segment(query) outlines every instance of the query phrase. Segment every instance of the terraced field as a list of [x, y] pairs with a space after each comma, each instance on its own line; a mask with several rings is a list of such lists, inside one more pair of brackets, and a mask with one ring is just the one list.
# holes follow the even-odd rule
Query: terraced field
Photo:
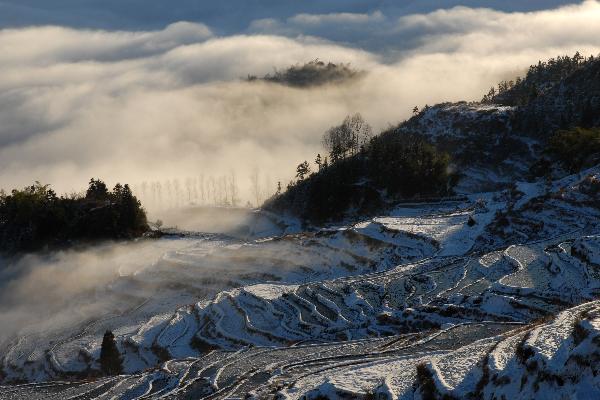
[[[3, 343], [1, 399], [42, 398], [68, 399], [235, 398], [369, 397], [377, 393], [385, 398], [517, 398], [575, 396], [583, 391], [600, 394], [595, 364], [600, 357], [600, 262], [600, 209], [596, 198], [579, 189], [583, 176], [572, 176], [549, 185], [522, 184], [512, 191], [476, 194], [462, 200], [402, 205], [386, 214], [355, 223], [306, 232], [281, 232], [248, 241], [213, 235], [188, 235], [162, 243], [166, 250], [146, 268], [116, 278], [96, 292], [112, 294], [104, 315], [93, 318], [84, 316], [71, 327], [43, 331], [39, 324]], [[105, 329], [113, 329], [124, 358], [125, 374], [114, 377], [97, 377], [100, 340]]]

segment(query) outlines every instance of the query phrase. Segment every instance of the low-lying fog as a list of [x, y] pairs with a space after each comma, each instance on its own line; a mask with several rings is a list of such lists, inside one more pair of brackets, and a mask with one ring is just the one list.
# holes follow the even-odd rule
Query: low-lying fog
[[[39, 181], [52, 184], [59, 193], [82, 190], [91, 177], [140, 185], [144, 182], [184, 181], [190, 178], [236, 175], [241, 205], [253, 200], [251, 174], [259, 170], [262, 199], [275, 191], [278, 180], [284, 185], [294, 176], [296, 165], [304, 160], [312, 161], [321, 148], [321, 134], [349, 114], [360, 112], [377, 131], [410, 117], [413, 107], [444, 101], [480, 99], [496, 81], [522, 74], [531, 63], [561, 54], [597, 54], [600, 50], [600, 2], [590, 1], [557, 9], [528, 12], [509, 12], [463, 7], [397, 17], [380, 12], [366, 14], [338, 13], [322, 15], [301, 14], [283, 21], [265, 19], [255, 20], [244, 34], [219, 36], [213, 27], [197, 23], [179, 22], [155, 31], [111, 31], [42, 26], [0, 30], [0, 188], [9, 189]], [[368, 73], [364, 78], [341, 84], [307, 88], [295, 88], [240, 79], [250, 74], [261, 76], [274, 70], [316, 59], [347, 63]], [[343, 28], [347, 35], [336, 40], [331, 33]]]
[[0, 337], [3, 341], [22, 331], [29, 333], [29, 328], [34, 332], [64, 328], [114, 311], [119, 302], [111, 296], [110, 285], [121, 277], [133, 275], [152, 267], [166, 251], [182, 247], [186, 243], [179, 241], [144, 241], [139, 243], [117, 244], [108, 243], [83, 249], [78, 249], [31, 255], [15, 260], [0, 259]]
[[[587, 1], [580, 4], [551, 10], [515, 13], [463, 7], [392, 18], [383, 13], [357, 14], [300, 15], [284, 21], [258, 19], [244, 35], [218, 36], [211, 27], [198, 23], [179, 22], [155, 31], [118, 31], [75, 29], [56, 26], [37, 26], [0, 30], [0, 188], [24, 187], [36, 180], [51, 184], [59, 193], [82, 190], [92, 176], [104, 179], [111, 185], [118, 181], [142, 187], [143, 182], [167, 182], [185, 193], [186, 179], [236, 176], [240, 205], [255, 204], [273, 192], [279, 180], [285, 185], [294, 175], [296, 164], [321, 152], [321, 134], [349, 114], [360, 112], [376, 131], [409, 117], [413, 108], [442, 101], [479, 100], [495, 82], [523, 73], [529, 64], [561, 54], [596, 54], [600, 52], [600, 2]], [[218, 275], [227, 265], [227, 260], [195, 268], [196, 255], [234, 243], [218, 238], [167, 239], [105, 245], [26, 256], [17, 260], [0, 259], [0, 342], [29, 327], [39, 332], [55, 327], [64, 327], [132, 307], [168, 285], [176, 263], [184, 273], [193, 272], [195, 277]], [[273, 70], [316, 59], [347, 63], [368, 73], [359, 80], [311, 88], [297, 88], [240, 79], [250, 74], [261, 76]], [[238, 217], [246, 218], [251, 211], [191, 208], [183, 212], [159, 211], [188, 204], [150, 204], [152, 219], [163, 219], [164, 225], [205, 232], [235, 232]], [[347, 41], [320, 38], [319, 29], [330, 32], [342, 26], [352, 31]], [[190, 291], [189, 296], [168, 304], [196, 300], [204, 294]], [[260, 197], [252, 190], [258, 180]]]
[[[234, 280], [244, 278], [255, 272], [269, 274], [268, 267], [251, 262], [228, 261], [228, 254], [236, 254], [222, 251], [224, 246], [234, 251], [246, 238], [277, 234], [281, 232], [269, 219], [262, 217], [251, 210], [222, 208], [191, 208], [178, 211], [173, 210], [164, 215], [164, 228], [173, 227], [198, 233], [183, 237], [176, 235], [155, 239], [143, 239], [133, 242], [106, 243], [67, 250], [51, 251], [8, 259], [0, 259], [0, 344], [13, 339], [16, 334], [34, 334], [79, 331], [86, 322], [119, 314], [137, 306], [150, 299], [163, 304], [162, 312], [172, 311], [178, 306], [208, 299], [218, 291], [236, 284]], [[270, 247], [263, 256], [269, 258], [268, 252], [285, 253], [285, 248]], [[204, 257], [215, 253], [215, 257]]]

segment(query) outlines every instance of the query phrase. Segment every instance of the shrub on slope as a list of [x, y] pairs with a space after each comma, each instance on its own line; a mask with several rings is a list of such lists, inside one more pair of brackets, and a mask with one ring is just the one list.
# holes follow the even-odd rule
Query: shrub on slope
[[559, 131], [549, 139], [547, 148], [547, 152], [552, 156], [556, 157], [565, 167], [569, 172], [574, 173], [579, 171], [584, 168], [590, 167], [600, 162], [600, 128], [595, 128], [587, 129], [578, 127], [571, 129]]

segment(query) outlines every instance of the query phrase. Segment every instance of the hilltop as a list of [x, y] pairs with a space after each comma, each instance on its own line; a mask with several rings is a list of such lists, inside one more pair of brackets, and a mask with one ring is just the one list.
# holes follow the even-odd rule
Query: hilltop
[[[531, 182], [544, 176], [558, 178], [570, 172], [595, 165], [598, 161], [600, 130], [600, 58], [583, 58], [577, 53], [574, 57], [563, 56], [532, 66], [524, 79], [501, 83], [479, 102], [444, 103], [415, 110], [412, 118], [366, 140], [355, 150], [336, 157], [334, 148], [329, 147], [329, 163], [320, 164], [318, 159], [315, 173], [308, 170], [265, 204], [266, 209], [289, 214], [314, 222], [334, 221], [344, 217], [362, 215], [366, 212], [380, 212], [400, 201], [428, 199], [510, 188], [516, 179]], [[576, 166], [564, 164], [574, 153], [585, 159]], [[588, 147], [577, 142], [577, 137], [587, 136]], [[348, 126], [346, 136], [352, 141], [352, 127]], [[336, 132], [345, 126], [346, 122], [331, 129]]]

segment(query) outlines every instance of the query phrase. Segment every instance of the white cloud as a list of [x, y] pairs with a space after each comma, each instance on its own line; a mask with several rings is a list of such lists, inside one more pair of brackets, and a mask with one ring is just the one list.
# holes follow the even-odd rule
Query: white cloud
[[376, 11], [372, 14], [350, 13], [341, 13], [319, 14], [298, 14], [288, 19], [288, 22], [300, 25], [312, 25], [335, 24], [362, 24], [383, 21], [385, 18], [381, 11]]
[[[485, 9], [458, 8], [396, 19], [377, 14], [365, 14], [366, 22], [353, 24], [356, 33], [380, 42], [381, 52], [370, 52], [313, 36], [242, 35], [217, 37], [203, 24], [177, 23], [162, 30], [137, 32], [86, 30], [46, 27], [0, 30], [0, 187], [22, 186], [36, 180], [52, 183], [60, 192], [82, 188], [91, 176], [133, 183], [236, 171], [243, 191], [251, 169], [257, 165], [274, 182], [291, 178], [296, 163], [313, 157], [320, 148], [321, 133], [350, 113], [360, 111], [378, 130], [406, 118], [413, 106], [447, 100], [478, 99], [494, 82], [518, 72], [540, 59], [581, 50], [585, 55], [600, 51], [600, 2], [589, 1], [577, 6], [531, 13], [507, 13]], [[317, 58], [347, 63], [370, 72], [364, 79], [344, 85], [307, 89], [298, 89], [238, 80], [248, 74], [261, 75], [280, 67]], [[374, 17], [390, 24], [384, 31], [373, 31], [379, 22], [369, 23]], [[263, 20], [263, 26], [282, 24], [274, 20]], [[291, 24], [283, 24], [278, 29], [287, 29]], [[326, 18], [351, 18], [330, 15]]]
[[93, 30], [77, 30], [55, 26], [51, 26], [22, 29], [8, 29], [0, 30], [0, 60], [1, 64], [38, 65], [51, 65], [61, 62], [65, 63], [91, 60], [98, 61], [119, 61], [157, 54], [187, 44], [205, 40], [212, 36], [210, 29], [205, 25], [180, 22], [168, 26], [162, 31], [134, 32], [118, 31], [112, 32]]
[[578, 46], [584, 50], [589, 46], [596, 46], [600, 16], [600, 3], [594, 0], [588, 0], [579, 5], [562, 7], [558, 9], [523, 13], [522, 12], [506, 13], [490, 9], [475, 9], [464, 7], [457, 7], [446, 10], [438, 10], [427, 14], [403, 16], [398, 21], [394, 34], [418, 36], [422, 45], [418, 48], [418, 52], [435, 52], [462, 51], [475, 52], [487, 57], [493, 57], [495, 52], [532, 51], [554, 47], [558, 49]]

